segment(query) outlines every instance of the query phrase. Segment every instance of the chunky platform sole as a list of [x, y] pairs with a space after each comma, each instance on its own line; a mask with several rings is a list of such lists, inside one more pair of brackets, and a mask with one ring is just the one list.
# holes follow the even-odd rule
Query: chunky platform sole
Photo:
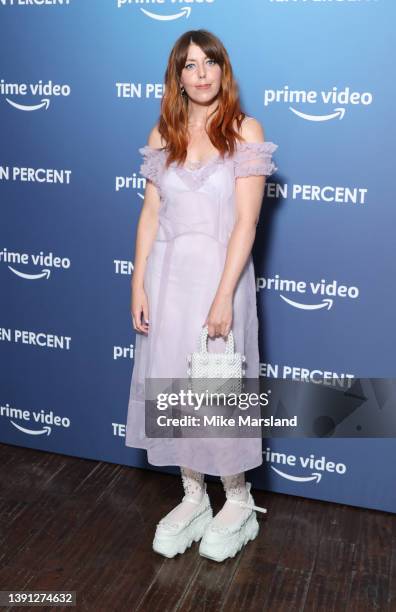
[[255, 511], [253, 512], [240, 531], [232, 535], [225, 535], [207, 532], [201, 542], [199, 549], [200, 555], [215, 561], [220, 562], [230, 557], [234, 557], [250, 540], [254, 540], [258, 536], [259, 527]]
[[195, 519], [185, 528], [180, 532], [175, 534], [169, 533], [160, 533], [155, 535], [153, 543], [153, 550], [158, 553], [168, 558], [172, 558], [177, 554], [184, 553], [186, 549], [190, 547], [193, 541], [197, 541], [201, 539], [206, 528], [213, 518], [213, 509], [210, 507]]

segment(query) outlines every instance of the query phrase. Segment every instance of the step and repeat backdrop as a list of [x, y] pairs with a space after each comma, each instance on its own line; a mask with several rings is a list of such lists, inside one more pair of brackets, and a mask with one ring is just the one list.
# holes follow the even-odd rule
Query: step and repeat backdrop
[[[279, 170], [267, 180], [263, 209], [253, 253], [257, 280], [262, 376], [334, 385], [361, 377], [395, 378], [395, 308], [396, 208], [394, 204], [394, 103], [396, 91], [393, 69], [395, 2], [384, 0], [0, 0], [0, 181], [1, 215], [0, 270], [0, 438], [1, 442], [75, 456], [178, 473], [177, 466], [158, 468], [147, 463], [145, 450], [125, 447], [125, 427], [135, 342], [130, 312], [130, 291], [136, 226], [143, 201], [145, 180], [139, 173], [139, 152], [159, 114], [167, 56], [174, 42], [185, 30], [205, 28], [219, 36], [228, 49], [245, 112], [261, 120], [267, 139], [279, 144], [274, 159]], [[263, 464], [252, 472], [251, 479], [258, 488], [312, 498], [396, 512], [396, 491], [394, 473], [396, 442], [394, 437], [264, 439]]]

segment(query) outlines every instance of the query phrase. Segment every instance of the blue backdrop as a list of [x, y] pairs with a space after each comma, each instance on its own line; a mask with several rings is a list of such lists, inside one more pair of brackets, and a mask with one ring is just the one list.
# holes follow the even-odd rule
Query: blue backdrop
[[[265, 201], [254, 250], [259, 304], [261, 375], [310, 378], [315, 370], [326, 376], [395, 377], [395, 207], [393, 201], [394, 126], [393, 103], [396, 93], [393, 66], [395, 3], [389, 1], [315, 0], [201, 0], [169, 1], [0, 0], [0, 111], [1, 115], [0, 166], [1, 220], [0, 275], [2, 292], [0, 306], [0, 440], [6, 443], [147, 468], [145, 450], [125, 448], [125, 425], [135, 338], [129, 310], [135, 232], [144, 191], [138, 148], [146, 144], [148, 133], [158, 117], [168, 54], [177, 37], [187, 29], [208, 28], [221, 38], [229, 52], [246, 112], [262, 121], [267, 139], [280, 145], [274, 156], [279, 171], [267, 180]], [[395, 439], [285, 439], [264, 440], [264, 463], [250, 475], [255, 485], [269, 490], [395, 512]], [[293, 281], [280, 287], [269, 279]]]

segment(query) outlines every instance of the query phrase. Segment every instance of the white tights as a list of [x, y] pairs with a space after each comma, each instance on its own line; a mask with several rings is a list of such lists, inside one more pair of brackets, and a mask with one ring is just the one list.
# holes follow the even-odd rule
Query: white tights
[[233, 499], [236, 500], [247, 501], [249, 496], [246, 488], [245, 477], [245, 473], [241, 472], [230, 476], [222, 476], [221, 479], [226, 496], [226, 501], [222, 508], [215, 516], [212, 524], [220, 527], [227, 526], [233, 523], [246, 513], [247, 510], [237, 504], [231, 503], [227, 500]]
[[[202, 499], [204, 492], [204, 474], [193, 470], [189, 468], [181, 466], [180, 468], [182, 481], [185, 495], [199, 501]], [[245, 473], [241, 472], [230, 476], [222, 476], [221, 479], [227, 500], [232, 499], [247, 501], [248, 495], [245, 483]], [[241, 516], [244, 511], [240, 506], [226, 501], [223, 507], [216, 515], [213, 520], [217, 526], [226, 526], [232, 524]], [[195, 503], [185, 499], [172, 510], [165, 518], [173, 522], [186, 521], [198, 509]]]

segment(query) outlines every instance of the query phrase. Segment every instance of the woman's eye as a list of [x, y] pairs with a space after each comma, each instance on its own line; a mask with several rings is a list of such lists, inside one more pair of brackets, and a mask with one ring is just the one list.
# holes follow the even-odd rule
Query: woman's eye
[[[213, 59], [209, 59], [206, 61], [212, 65], [217, 63], [216, 62], [214, 59]], [[194, 67], [195, 65], [194, 63], [190, 63], [185, 66], [185, 69], [189, 69], [190, 67]]]

